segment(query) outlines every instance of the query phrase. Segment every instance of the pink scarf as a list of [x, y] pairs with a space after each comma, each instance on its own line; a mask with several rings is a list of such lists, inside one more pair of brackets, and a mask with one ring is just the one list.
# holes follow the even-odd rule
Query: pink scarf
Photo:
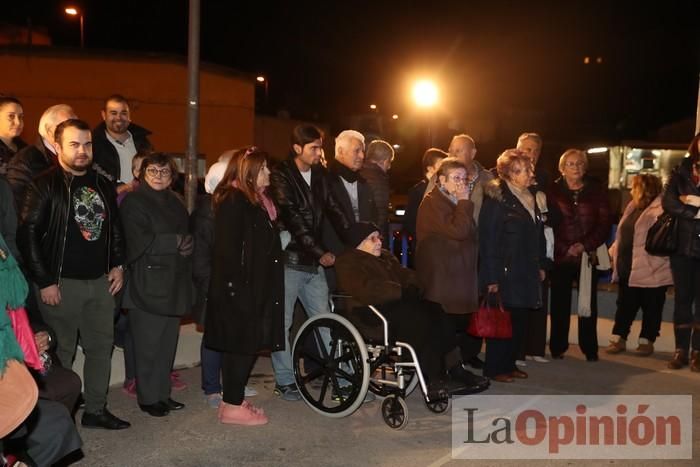
[[[265, 194], [265, 187], [263, 189], [257, 192], [258, 199], [260, 200], [270, 219], [273, 223], [277, 218], [277, 211], [273, 201]], [[232, 183], [232, 187], [239, 188], [238, 180], [234, 180]]]

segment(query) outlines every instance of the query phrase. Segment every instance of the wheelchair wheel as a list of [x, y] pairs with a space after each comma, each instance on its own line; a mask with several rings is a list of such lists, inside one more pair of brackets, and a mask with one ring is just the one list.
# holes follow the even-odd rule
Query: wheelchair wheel
[[403, 398], [392, 394], [384, 399], [381, 406], [382, 416], [386, 424], [393, 429], [399, 430], [404, 428], [408, 422], [408, 409], [406, 403]]
[[451, 401], [449, 397], [445, 398], [438, 399], [428, 402], [426, 400], [426, 405], [429, 410], [434, 413], [439, 414], [445, 413], [450, 407]]
[[363, 339], [357, 330], [347, 319], [335, 314], [323, 314], [311, 318], [302, 325], [295, 339], [292, 350], [295, 378], [300, 393], [307, 404], [318, 413], [331, 417], [338, 418], [350, 415], [362, 404], [368, 389], [370, 374], [369, 360], [366, 346]]

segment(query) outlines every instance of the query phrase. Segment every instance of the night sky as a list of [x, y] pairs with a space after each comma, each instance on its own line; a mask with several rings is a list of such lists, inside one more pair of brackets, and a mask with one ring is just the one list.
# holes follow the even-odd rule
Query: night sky
[[[269, 77], [269, 101], [259, 103], [262, 111], [274, 114], [283, 108], [294, 118], [309, 118], [337, 125], [348, 115], [368, 112], [369, 103], [375, 103], [382, 114], [410, 115], [414, 110], [407, 97], [409, 80], [419, 76], [430, 76], [440, 83], [441, 97], [440, 119], [498, 119], [513, 114], [535, 115], [536, 130], [562, 138], [645, 138], [662, 125], [695, 115], [700, 67], [700, 1], [496, 1], [408, 2], [404, 1], [312, 2], [250, 2], [202, 0], [202, 59], [252, 73], [262, 73]], [[80, 1], [73, 3], [85, 9], [86, 44], [90, 48], [150, 51], [186, 54], [188, 1], [182, 0], [160, 1]], [[78, 22], [62, 13], [67, 3], [50, 0], [23, 0], [10, 7], [9, 21], [22, 24], [29, 15], [35, 25], [47, 27], [55, 45], [76, 47], [79, 43]], [[587, 55], [592, 63], [583, 64]]]

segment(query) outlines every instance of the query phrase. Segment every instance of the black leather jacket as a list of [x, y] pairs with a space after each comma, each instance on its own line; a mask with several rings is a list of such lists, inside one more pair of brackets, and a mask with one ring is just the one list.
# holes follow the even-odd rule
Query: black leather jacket
[[333, 226], [343, 239], [350, 223], [331, 191], [326, 170], [320, 165], [312, 166], [311, 171], [311, 187], [306, 183], [293, 159], [289, 158], [276, 166], [270, 176], [270, 192], [280, 210], [279, 217], [283, 229], [291, 233], [291, 241], [284, 252], [285, 265], [318, 267], [318, 261], [328, 250], [322, 243], [322, 228], [324, 219], [327, 215]]
[[[31, 275], [33, 281], [41, 288], [59, 283], [63, 264], [67, 225], [70, 209], [70, 186], [73, 178], [59, 166], [55, 166], [36, 179], [27, 191], [25, 200], [21, 211], [17, 242], [25, 264]], [[124, 263], [124, 243], [122, 229], [116, 202], [116, 193], [112, 184], [105, 178], [90, 169], [89, 174], [96, 178], [96, 185], [100, 195], [104, 200], [107, 213], [107, 270]]]
[[[111, 181], [116, 184], [119, 180], [121, 173], [121, 166], [119, 156], [117, 150], [111, 142], [107, 138], [106, 133], [106, 126], [103, 120], [92, 132], [92, 137], [94, 161], [94, 168]], [[132, 135], [135, 147], [138, 152], [154, 148], [147, 137], [152, 133], [148, 130], [132, 123], [128, 126], [128, 130]]]
[[695, 258], [700, 258], [700, 219], [695, 218], [699, 209], [691, 205], [687, 205], [680, 201], [680, 195], [693, 195], [700, 196], [700, 190], [692, 180], [692, 165], [690, 159], [686, 157], [672, 173], [665, 188], [662, 200], [663, 209], [677, 219], [678, 225], [678, 248], [675, 254]]

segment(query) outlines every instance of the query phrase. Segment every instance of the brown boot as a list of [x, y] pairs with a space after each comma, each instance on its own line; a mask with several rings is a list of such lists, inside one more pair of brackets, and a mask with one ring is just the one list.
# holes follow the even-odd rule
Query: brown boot
[[[605, 352], [609, 354], [618, 354], [624, 352], [626, 349], [626, 339], [619, 336], [613, 336], [610, 341], [610, 345], [606, 348]], [[617, 338], [617, 340], [614, 339]]]
[[672, 360], [668, 362], [667, 367], [674, 370], [680, 369], [684, 366], [688, 364], [688, 357], [686, 351], [682, 349], [676, 349]]
[[700, 372], [700, 351], [694, 349], [691, 353], [690, 369], [694, 372]]
[[638, 346], [635, 351], [637, 355], [642, 356], [648, 356], [652, 355], [654, 351], [654, 347], [653, 343], [648, 340], [649, 339], [641, 338], [640, 337]]

